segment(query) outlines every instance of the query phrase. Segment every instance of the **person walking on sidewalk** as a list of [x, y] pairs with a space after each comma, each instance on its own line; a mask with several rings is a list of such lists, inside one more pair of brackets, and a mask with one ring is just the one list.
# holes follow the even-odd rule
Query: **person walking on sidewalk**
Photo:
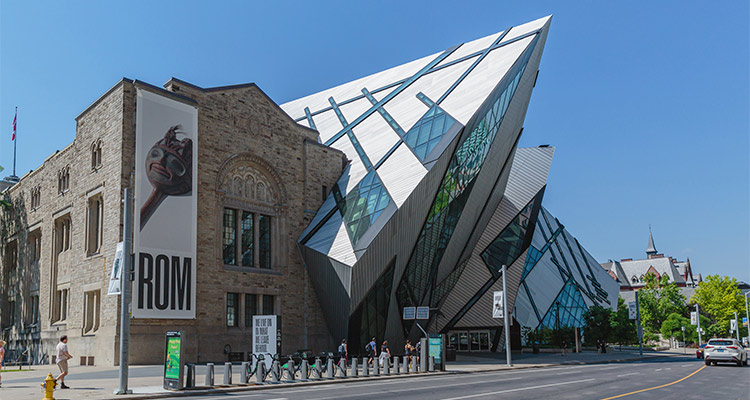
[[377, 346], [376, 341], [374, 336], [368, 344], [367, 344], [365, 349], [368, 354], [369, 359], [368, 362], [369, 365], [372, 366], [375, 358], [377, 355]]
[[388, 341], [384, 340], [381, 347], [381, 351], [379, 361], [380, 367], [383, 368], [386, 362], [390, 367], [390, 362], [391, 354], [388, 345]]
[[56, 347], [57, 356], [56, 361], [61, 373], [54, 381], [60, 381], [61, 384], [60, 389], [68, 389], [69, 387], [64, 383], [64, 379], [68, 374], [68, 360], [72, 358], [72, 355], [69, 353], [67, 345], [68, 338], [66, 334], [60, 338], [60, 341]]
[[[1, 373], [2, 369], [4, 363], [5, 351], [4, 347], [6, 343], [6, 342], [2, 340], [0, 340], [0, 371]], [[0, 387], [2, 386], [1, 377], [0, 378]]]
[[340, 362], [343, 361], [344, 368], [348, 366], [348, 351], [347, 342], [344, 338], [338, 348], [339, 358], [340, 356]]
[[404, 347], [406, 359], [408, 363], [407, 365], [411, 365], [411, 363], [413, 348], [409, 339], [407, 339]]
[[564, 340], [562, 346], [562, 351], [561, 356], [566, 356], [567, 354], [567, 350], [568, 344], [566, 340]]

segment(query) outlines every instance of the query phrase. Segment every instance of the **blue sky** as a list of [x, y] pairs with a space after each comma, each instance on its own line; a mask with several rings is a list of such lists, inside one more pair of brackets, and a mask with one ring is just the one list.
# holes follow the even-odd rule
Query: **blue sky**
[[123, 76], [160, 85], [173, 76], [206, 87], [255, 81], [278, 104], [343, 83], [548, 14], [554, 15], [537, 83], [527, 115], [521, 146], [554, 145], [556, 150], [544, 203], [599, 261], [644, 256], [650, 223], [658, 250], [680, 259], [689, 257], [696, 273], [729, 275], [750, 282], [750, 109], [748, 1], [541, 2], [401, 1], [366, 2], [135, 1], [121, 2], [0, 2], [0, 164], [8, 175], [12, 166], [11, 122], [15, 106], [19, 107], [18, 176], [38, 166], [49, 155], [73, 141], [76, 116]]

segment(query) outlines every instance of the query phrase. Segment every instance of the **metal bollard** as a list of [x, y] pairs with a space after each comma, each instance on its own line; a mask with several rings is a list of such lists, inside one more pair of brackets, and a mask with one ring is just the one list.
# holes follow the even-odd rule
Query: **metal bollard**
[[373, 371], [372, 375], [375, 376], [379, 376], [379, 360], [376, 358], [374, 358], [373, 361]]
[[417, 371], [417, 360], [416, 356], [412, 356], [411, 369], [410, 373], [416, 373]]
[[240, 383], [244, 384], [248, 384], [250, 376], [248, 372], [250, 363], [248, 362], [242, 362], [241, 367], [240, 379]]
[[257, 364], [257, 368], [255, 372], [256, 378], [256, 383], [260, 384], [264, 382], [265, 381], [266, 373], [266, 369], [265, 362], [261, 361]]
[[387, 357], [384, 361], [383, 372], [384, 375], [390, 375], [390, 361]]
[[333, 379], [335, 374], [333, 359], [329, 357], [328, 359], [327, 357], [326, 378], [329, 379]]
[[394, 374], [398, 375], [400, 372], [399, 368], [400, 368], [399, 358], [398, 356], [394, 356], [394, 364], [393, 366]]
[[232, 383], [232, 365], [229, 361], [224, 364], [224, 371], [223, 384], [226, 385], [231, 385]]
[[186, 378], [185, 387], [189, 387], [188, 388], [197, 386], [196, 385], [195, 376], [195, 364], [186, 364], [185, 366]]
[[353, 377], [357, 377], [358, 375], [358, 359], [355, 357], [352, 358], [351, 372], [351, 376]]
[[214, 385], [214, 364], [212, 363], [207, 363], [206, 365], [207, 369], [205, 379], [205, 386], [213, 387]]
[[340, 377], [346, 378], [347, 376], [346, 363], [346, 359], [342, 357], [341, 359], [340, 357], [337, 367], [337, 369], [340, 373]]
[[421, 347], [419, 357], [420, 355], [420, 360], [419, 371], [423, 373], [428, 371], [427, 370], [427, 360], [428, 346], [428, 342], [426, 338], [422, 338], [421, 340], [420, 338]]
[[435, 370], [434, 356], [429, 356], [428, 363], [428, 371], [430, 372], [434, 372]]
[[362, 376], [366, 376], [365, 377], [369, 376], [369, 367], [368, 358], [364, 357], [362, 360], [363, 367]]
[[409, 364], [407, 355], [403, 357], [402, 369], [402, 373], [404, 374], [408, 374]]
[[315, 360], [315, 368], [314, 372], [316, 373], [315, 379], [318, 380], [322, 379], [322, 374], [321, 359], [318, 357], [316, 357]]
[[301, 375], [301, 379], [305, 381], [308, 380], [309, 372], [309, 364], [307, 360], [308, 359], [303, 359], [301, 363], [300, 371]]

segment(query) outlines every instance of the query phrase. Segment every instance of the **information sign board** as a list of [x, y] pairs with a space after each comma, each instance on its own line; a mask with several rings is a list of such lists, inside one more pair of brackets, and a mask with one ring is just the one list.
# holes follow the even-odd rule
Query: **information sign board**
[[416, 317], [416, 307], [404, 307], [403, 310], [403, 319], [406, 320], [414, 320]]
[[166, 334], [166, 355], [164, 367], [163, 382], [164, 389], [173, 390], [180, 390], [183, 386], [183, 381], [181, 372], [183, 368], [181, 332], [177, 331], [168, 331]]
[[443, 335], [439, 334], [430, 334], [428, 340], [429, 351], [428, 355], [434, 357], [434, 361], [436, 370], [445, 370], [443, 351]]
[[252, 352], [257, 355], [264, 354], [264, 362], [266, 365], [266, 370], [270, 370], [273, 355], [281, 353], [281, 342], [280, 317], [276, 315], [254, 315], [252, 325]]
[[428, 320], [429, 318], [429, 307], [427, 306], [424, 306], [420, 307], [416, 307], [416, 319], [419, 320]]
[[635, 302], [629, 302], [628, 305], [629, 319], [633, 320], [637, 319], [637, 307]]

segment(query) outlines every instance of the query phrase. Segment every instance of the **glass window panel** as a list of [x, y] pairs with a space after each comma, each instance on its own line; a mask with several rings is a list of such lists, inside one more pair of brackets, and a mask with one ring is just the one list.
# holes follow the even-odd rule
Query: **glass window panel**
[[241, 242], [242, 266], [254, 266], [254, 214], [252, 213], [243, 211], [241, 222]]
[[223, 217], [223, 229], [222, 233], [223, 249], [223, 256], [224, 264], [236, 265], [236, 245], [235, 241], [236, 237], [236, 210], [227, 208], [225, 207]]
[[239, 307], [238, 309], [239, 301], [238, 303], [239, 294], [235, 293], [227, 293], [226, 306], [226, 322], [227, 326], [232, 327], [237, 326], [238, 322], [238, 315]]
[[268, 269], [272, 268], [271, 257], [271, 217], [264, 215], [260, 215], [259, 218], [259, 258], [260, 268], [264, 268]]
[[262, 314], [265, 315], [273, 315], [274, 313], [274, 296], [270, 295], [263, 295], [262, 309], [263, 307]]
[[257, 308], [258, 296], [255, 294], [245, 294], [245, 327], [252, 327], [252, 317], [257, 314]]

